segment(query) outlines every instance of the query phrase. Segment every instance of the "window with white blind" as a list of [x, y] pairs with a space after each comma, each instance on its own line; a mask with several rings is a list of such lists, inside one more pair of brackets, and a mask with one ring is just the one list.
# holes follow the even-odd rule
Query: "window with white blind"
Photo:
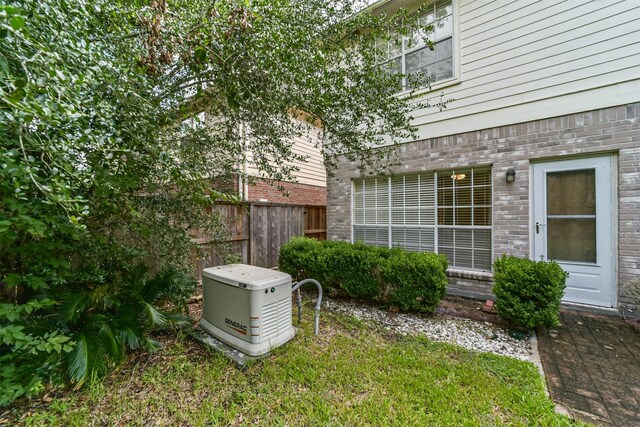
[[469, 168], [467, 169], [420, 173], [388, 177], [378, 177], [353, 180], [353, 240], [379, 246], [400, 247], [416, 251], [427, 251], [445, 254], [453, 267], [477, 270], [490, 270], [492, 255], [492, 205], [491, 168]]
[[362, 241], [368, 244], [380, 246], [388, 246], [389, 242], [389, 187], [387, 178], [371, 178], [367, 179], [354, 181], [354, 210], [353, 214], [354, 218], [354, 224], [359, 224], [364, 225], [361, 227], [354, 227], [354, 241]]
[[[386, 56], [385, 60], [391, 73], [401, 73], [405, 75], [398, 91], [407, 90], [410, 85], [410, 80], [420, 75], [424, 78], [428, 78], [432, 82], [436, 82], [449, 79], [454, 77], [454, 50], [453, 39], [454, 35], [453, 20], [453, 9], [452, 0], [434, 2], [431, 6], [427, 7], [425, 13], [418, 17], [418, 24], [421, 28], [404, 37], [393, 37], [388, 41], [381, 41], [379, 46]], [[425, 40], [433, 42], [432, 46], [428, 45]]]

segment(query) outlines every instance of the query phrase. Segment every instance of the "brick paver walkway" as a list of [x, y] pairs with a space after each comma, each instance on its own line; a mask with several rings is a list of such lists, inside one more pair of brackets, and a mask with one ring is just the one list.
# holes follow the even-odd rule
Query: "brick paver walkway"
[[640, 335], [621, 319], [614, 317], [581, 312], [562, 310], [561, 315], [561, 323], [557, 327], [538, 330], [539, 348], [549, 390], [553, 400], [568, 409], [576, 418], [596, 424], [607, 426], [640, 426]]

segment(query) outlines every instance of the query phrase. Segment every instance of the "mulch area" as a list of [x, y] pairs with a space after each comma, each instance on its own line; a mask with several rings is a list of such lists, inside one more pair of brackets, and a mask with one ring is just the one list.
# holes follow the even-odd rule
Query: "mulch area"
[[475, 321], [490, 322], [502, 326], [508, 326], [508, 322], [498, 317], [490, 301], [488, 306], [486, 301], [479, 300], [449, 295], [447, 295], [441, 302], [437, 310], [438, 313], [464, 318], [468, 318]]
[[561, 404], [575, 417], [597, 425], [610, 426], [640, 426], [640, 335], [628, 324], [618, 317], [566, 310], [561, 310], [561, 323], [553, 328], [542, 328], [538, 330], [539, 348], [549, 390], [554, 401]]

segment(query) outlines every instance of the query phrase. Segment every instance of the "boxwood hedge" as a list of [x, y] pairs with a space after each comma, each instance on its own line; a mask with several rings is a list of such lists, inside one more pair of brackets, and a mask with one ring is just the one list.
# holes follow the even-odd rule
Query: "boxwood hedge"
[[411, 310], [423, 312], [434, 312], [446, 291], [447, 280], [446, 271], [448, 266], [446, 256], [429, 253], [410, 252], [400, 248], [388, 249], [357, 243], [353, 244], [345, 242], [319, 241], [303, 237], [298, 237], [283, 245], [280, 252], [279, 270], [289, 273], [294, 280], [313, 278], [319, 281], [324, 288], [336, 294], [353, 298], [380, 302], [396, 306], [402, 310]]
[[494, 281], [493, 292], [496, 297], [496, 310], [500, 316], [515, 326], [526, 328], [534, 328], [538, 326], [554, 326], [558, 323], [560, 306], [565, 287], [567, 275], [555, 261], [535, 261], [523, 258], [505, 255], [494, 261]]

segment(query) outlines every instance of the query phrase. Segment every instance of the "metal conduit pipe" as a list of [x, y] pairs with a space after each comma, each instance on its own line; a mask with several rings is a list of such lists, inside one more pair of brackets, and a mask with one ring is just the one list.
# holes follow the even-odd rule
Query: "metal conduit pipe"
[[318, 335], [319, 327], [319, 318], [322, 299], [323, 293], [322, 288], [319, 282], [314, 279], [309, 278], [296, 283], [293, 283], [292, 288], [292, 292], [297, 291], [296, 301], [298, 309], [298, 322], [300, 322], [302, 317], [302, 300], [299, 288], [303, 285], [307, 283], [311, 283], [315, 284], [318, 290], [318, 296], [315, 308], [315, 335]]

